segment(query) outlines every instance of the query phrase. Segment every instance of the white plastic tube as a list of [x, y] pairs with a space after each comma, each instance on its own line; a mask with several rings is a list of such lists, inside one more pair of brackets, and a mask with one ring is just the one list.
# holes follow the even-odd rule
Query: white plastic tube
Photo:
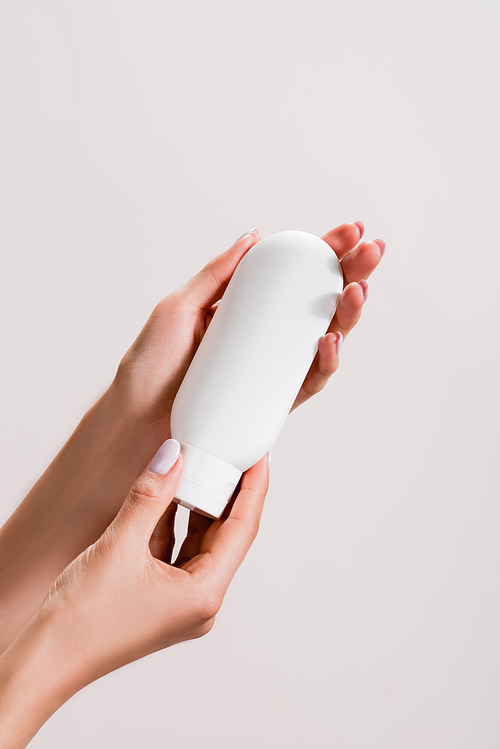
[[210, 517], [220, 517], [243, 472], [258, 461], [274, 444], [317, 351], [320, 337], [325, 334], [332, 319], [343, 287], [342, 271], [332, 247], [315, 235], [299, 231], [285, 231], [268, 236], [252, 247], [239, 262], [177, 393], [171, 412], [171, 433], [181, 444], [184, 468], [175, 502]]

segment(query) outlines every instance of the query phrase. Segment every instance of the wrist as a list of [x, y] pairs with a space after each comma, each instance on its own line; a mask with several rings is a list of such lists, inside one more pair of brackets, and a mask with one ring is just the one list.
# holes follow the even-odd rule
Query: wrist
[[12, 749], [23, 749], [52, 714], [78, 690], [78, 674], [74, 672], [71, 659], [66, 658], [61, 646], [64, 639], [60, 637], [57, 615], [42, 609], [26, 626], [0, 658], [0, 746]]

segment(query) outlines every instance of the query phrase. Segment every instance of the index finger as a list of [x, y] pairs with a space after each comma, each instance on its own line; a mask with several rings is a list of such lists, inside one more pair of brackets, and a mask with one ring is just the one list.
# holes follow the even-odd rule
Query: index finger
[[[245, 557], [258, 532], [263, 507], [269, 484], [269, 467], [268, 453], [242, 475], [241, 487], [228, 517], [222, 521], [214, 521], [201, 545], [200, 549], [200, 570], [206, 571], [206, 564], [202, 560], [203, 556], [209, 555], [217, 578], [225, 590]], [[213, 534], [213, 527], [220, 522], [218, 529]], [[196, 564], [190, 573], [196, 574]]]

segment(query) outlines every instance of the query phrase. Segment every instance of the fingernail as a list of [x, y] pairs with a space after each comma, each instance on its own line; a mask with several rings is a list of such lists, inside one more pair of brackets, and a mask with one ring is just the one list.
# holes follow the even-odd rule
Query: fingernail
[[343, 340], [344, 340], [342, 335], [339, 331], [337, 334], [338, 338], [337, 339], [337, 344], [336, 348], [337, 356], [339, 355], [343, 342]]
[[379, 245], [381, 252], [381, 256], [383, 256], [385, 252], [386, 248], [386, 243], [381, 239], [375, 239], [374, 242], [378, 245]]
[[255, 230], [256, 232], [256, 228], [253, 228], [253, 229], [244, 233], [236, 240], [235, 240], [234, 244], [243, 238], [248, 236], [252, 234]]
[[367, 284], [366, 280], [362, 280], [358, 282], [359, 284], [362, 288], [364, 296], [365, 302], [367, 300], [369, 292], [368, 284]]
[[270, 467], [272, 458], [272, 447], [268, 452], [268, 467]]
[[180, 453], [180, 443], [174, 439], [167, 439], [161, 446], [153, 458], [149, 466], [149, 471], [155, 473], [164, 475], [168, 473], [177, 461]]
[[358, 221], [356, 222], [353, 223], [359, 228], [360, 235], [360, 239], [363, 235], [365, 230], [364, 224], [360, 221]]

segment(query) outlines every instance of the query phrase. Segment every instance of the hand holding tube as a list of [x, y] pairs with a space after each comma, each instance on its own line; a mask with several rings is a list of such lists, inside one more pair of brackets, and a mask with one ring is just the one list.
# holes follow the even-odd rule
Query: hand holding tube
[[182, 460], [176, 440], [168, 440], [131, 489], [119, 513], [101, 537], [66, 568], [51, 588], [44, 604], [0, 659], [0, 748], [22, 749], [53, 712], [82, 687], [120, 666], [178, 642], [199, 637], [210, 631], [229, 584], [256, 536], [267, 490], [269, 473], [267, 455], [243, 474], [240, 490], [225, 517], [213, 522], [199, 515], [192, 522], [176, 563], [170, 564], [173, 547], [173, 520], [176, 506], [172, 501], [182, 473]]

